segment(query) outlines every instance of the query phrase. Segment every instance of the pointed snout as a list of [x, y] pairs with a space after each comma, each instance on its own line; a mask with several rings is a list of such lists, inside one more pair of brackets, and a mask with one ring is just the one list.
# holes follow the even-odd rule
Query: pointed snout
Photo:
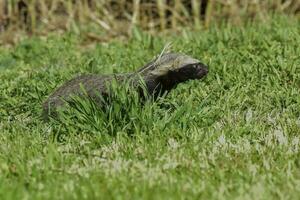
[[203, 64], [202, 63], [202, 67], [203, 73], [207, 74], [209, 71], [208, 66]]
[[209, 71], [208, 66], [200, 62], [198, 63], [197, 64], [197, 77], [200, 78], [201, 78], [208, 74]]

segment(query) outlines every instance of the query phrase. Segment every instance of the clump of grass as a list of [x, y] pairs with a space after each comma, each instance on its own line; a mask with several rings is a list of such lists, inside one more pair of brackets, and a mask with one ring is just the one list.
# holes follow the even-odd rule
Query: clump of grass
[[[86, 132], [97, 134], [108, 134], [114, 136], [119, 132], [133, 133], [133, 129], [138, 129], [134, 131], [140, 132], [141, 127], [136, 125], [138, 120], [140, 122], [144, 119], [143, 114], [145, 110], [149, 111], [150, 107], [150, 99], [146, 100], [143, 105], [138, 91], [128, 84], [130, 83], [119, 85], [116, 81], [112, 80], [107, 87], [109, 88], [109, 96], [104, 96], [98, 95], [97, 100], [90, 98], [86, 95], [80, 97], [75, 95], [71, 100], [67, 102], [67, 107], [60, 110], [60, 115], [59, 113], [57, 122], [64, 125], [67, 129], [78, 128]], [[82, 88], [84, 94], [84, 88]]]
[[169, 124], [176, 123], [176, 121], [183, 111], [187, 111], [187, 107], [178, 108], [180, 107], [165, 100], [165, 95], [157, 99], [148, 94], [146, 89], [144, 88], [141, 94], [141, 89], [144, 84], [142, 80], [139, 82], [140, 88], [134, 87], [129, 83], [122, 83], [121, 85], [115, 81], [113, 81], [107, 86], [109, 89], [109, 96], [103, 96], [99, 95], [96, 101], [86, 95], [82, 96], [73, 96], [71, 100], [68, 101], [66, 107], [62, 107], [59, 111], [58, 115], [51, 119], [52, 126], [60, 127], [59, 128], [54, 136], [59, 139], [69, 137], [71, 132], [101, 135], [104, 137], [111, 136], [116, 136], [119, 134], [124, 134], [128, 136], [135, 137], [141, 134], [149, 134], [153, 129], [149, 127], [156, 127], [156, 131], [163, 132]]

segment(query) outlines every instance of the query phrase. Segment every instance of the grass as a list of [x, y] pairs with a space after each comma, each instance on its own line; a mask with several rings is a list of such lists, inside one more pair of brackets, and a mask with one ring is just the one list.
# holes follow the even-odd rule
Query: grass
[[[298, 199], [300, 195], [300, 90], [300, 33], [300, 22], [291, 17], [276, 17], [268, 23], [249, 24], [239, 27], [225, 24], [218, 28], [214, 27], [204, 31], [193, 32], [185, 31], [180, 35], [153, 37], [137, 31], [132, 39], [125, 43], [115, 41], [105, 44], [98, 44], [91, 48], [80, 45], [80, 37], [73, 34], [51, 35], [46, 38], [30, 38], [23, 41], [13, 48], [0, 48], [0, 131], [0, 199], [192, 199]], [[171, 41], [175, 50], [184, 52], [202, 60], [209, 65], [209, 75], [201, 81], [192, 81], [180, 85], [160, 102], [147, 102], [144, 107], [140, 107], [134, 102], [120, 96], [121, 101], [114, 103], [111, 112], [106, 112], [107, 116], [90, 114], [100, 112], [85, 104], [87, 112], [75, 113], [77, 120], [65, 117], [63, 123], [54, 122], [43, 123], [40, 119], [42, 101], [59, 85], [79, 73], [111, 73], [131, 71], [142, 65], [160, 52], [167, 41]], [[119, 112], [118, 107], [123, 105], [126, 112]]]

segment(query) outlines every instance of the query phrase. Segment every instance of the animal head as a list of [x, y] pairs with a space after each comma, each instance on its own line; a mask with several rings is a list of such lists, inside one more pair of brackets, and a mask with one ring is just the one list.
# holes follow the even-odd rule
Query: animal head
[[159, 56], [151, 62], [140, 71], [141, 73], [145, 72], [150, 75], [159, 77], [161, 76], [172, 75], [176, 76], [179, 80], [180, 81], [184, 81], [190, 79], [200, 79], [205, 76], [208, 72], [208, 69], [206, 65], [202, 63], [198, 60], [186, 55], [178, 53], [165, 53]]

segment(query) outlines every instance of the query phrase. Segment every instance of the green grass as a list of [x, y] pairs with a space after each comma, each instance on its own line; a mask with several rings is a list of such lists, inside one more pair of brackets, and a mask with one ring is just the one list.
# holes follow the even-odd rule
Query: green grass
[[[186, 31], [179, 35], [154, 38], [139, 32], [135, 32], [135, 37], [125, 43], [115, 41], [90, 48], [81, 45], [80, 36], [69, 34], [61, 36], [49, 36], [45, 39], [37, 38], [26, 39], [15, 47], [10, 49], [0, 47], [0, 191], [0, 199], [199, 199], [299, 199], [300, 191], [300, 23], [293, 18], [279, 17], [265, 24], [249, 24], [243, 28], [227, 25], [197, 32]], [[120, 102], [115, 102], [110, 112], [106, 110], [105, 115], [86, 104], [85, 112], [76, 114], [77, 119], [65, 117], [63, 123], [52, 121], [44, 124], [40, 119], [42, 101], [60, 84], [80, 73], [106, 73], [129, 72], [139, 67], [159, 53], [167, 41], [171, 41], [175, 50], [189, 54], [208, 64], [210, 72], [206, 78], [200, 81], [191, 81], [180, 85], [164, 99], [157, 102], [148, 102], [140, 108], [133, 97], [124, 98], [120, 95]]]

